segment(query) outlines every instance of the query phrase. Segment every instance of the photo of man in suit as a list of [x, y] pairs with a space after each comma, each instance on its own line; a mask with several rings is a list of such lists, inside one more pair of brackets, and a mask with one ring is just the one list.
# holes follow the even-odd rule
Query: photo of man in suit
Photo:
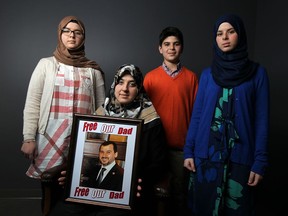
[[117, 145], [114, 141], [105, 141], [100, 145], [99, 150], [99, 162], [101, 163], [94, 166], [90, 166], [86, 172], [85, 176], [85, 180], [81, 181], [81, 186], [116, 191], [122, 191], [122, 187], [124, 170], [122, 167], [117, 164], [115, 160], [118, 156]]

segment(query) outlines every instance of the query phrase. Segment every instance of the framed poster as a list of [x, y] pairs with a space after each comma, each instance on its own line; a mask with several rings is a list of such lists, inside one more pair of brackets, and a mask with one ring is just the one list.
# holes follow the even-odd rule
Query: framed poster
[[[121, 118], [94, 115], [74, 114], [67, 166], [67, 171], [65, 189], [65, 197], [66, 201], [90, 204], [106, 206], [127, 209], [132, 209], [133, 201], [136, 196], [137, 180], [136, 174], [138, 154], [138, 142], [139, 144], [143, 120], [139, 119]], [[123, 170], [120, 188], [115, 189], [116, 183], [105, 176], [107, 188], [94, 186], [84, 183], [90, 181], [96, 181], [98, 171], [96, 167], [101, 167], [101, 161], [99, 157], [102, 153], [102, 149], [99, 153], [99, 148], [104, 145], [104, 142], [115, 143], [117, 146], [117, 156], [114, 163], [119, 169]], [[113, 171], [112, 175], [116, 176], [117, 171]], [[110, 173], [113, 169], [108, 169]]]

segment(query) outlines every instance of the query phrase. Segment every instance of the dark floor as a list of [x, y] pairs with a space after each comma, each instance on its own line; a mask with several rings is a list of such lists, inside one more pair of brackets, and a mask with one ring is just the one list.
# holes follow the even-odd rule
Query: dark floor
[[1, 190], [0, 191], [0, 216], [42, 216], [41, 209], [41, 190], [39, 189], [3, 189]]
[[[41, 191], [37, 190], [35, 191], [31, 190], [27, 191], [14, 191], [8, 190], [10, 191], [0, 191], [0, 216], [42, 216], [41, 209]], [[285, 200], [281, 199], [276, 202], [276, 204], [267, 200], [271, 200], [271, 194], [266, 196], [262, 194], [262, 196], [258, 197], [260, 200], [259, 205], [257, 209], [257, 216], [265, 215], [282, 216], [287, 215]]]
[[23, 197], [19, 198], [0, 198], [0, 215], [3, 216], [41, 216], [41, 198], [39, 197], [30, 197], [24, 198], [26, 197]]

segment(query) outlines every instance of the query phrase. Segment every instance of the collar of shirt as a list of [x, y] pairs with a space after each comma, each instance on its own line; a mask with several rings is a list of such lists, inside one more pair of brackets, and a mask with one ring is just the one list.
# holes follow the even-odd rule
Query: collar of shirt
[[179, 71], [180, 73], [182, 66], [180, 61], [177, 65], [177, 69], [175, 71], [171, 71], [164, 62], [163, 62], [162, 66], [164, 70], [169, 76], [174, 77], [178, 74], [179, 74]]
[[114, 159], [114, 161], [112, 163], [106, 166], [102, 166], [101, 169], [104, 168], [106, 169], [103, 174], [103, 180], [105, 177], [116, 163]]

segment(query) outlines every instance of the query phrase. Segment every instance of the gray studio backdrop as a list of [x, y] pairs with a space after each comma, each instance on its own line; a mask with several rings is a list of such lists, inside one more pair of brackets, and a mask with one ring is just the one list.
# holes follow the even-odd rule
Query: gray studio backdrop
[[[163, 60], [158, 52], [158, 35], [165, 26], [177, 26], [184, 32], [184, 51], [182, 59], [182, 63], [200, 75], [203, 68], [210, 65], [212, 52], [212, 30], [213, 24], [217, 17], [227, 12], [238, 13], [243, 19], [247, 29], [250, 57], [264, 65], [268, 70], [271, 83], [271, 144], [270, 149], [271, 165], [261, 189], [264, 212], [277, 211], [269, 204], [273, 196], [277, 195], [280, 191], [284, 192], [282, 188], [287, 170], [285, 164], [284, 152], [287, 152], [287, 141], [284, 137], [287, 119], [286, 111], [287, 107], [287, 63], [287, 13], [284, 5], [285, 1], [276, 0], [272, 1], [264, 0], [208, 0], [199, 1], [193, 0], [153, 0], [104, 0], [89, 0], [75, 1], [71, 0], [49, 1], [30, 0], [26, 1], [7, 1], [3, 0], [0, 8], [1, 44], [1, 75], [0, 84], [1, 104], [0, 108], [1, 122], [0, 126], [1, 152], [0, 162], [1, 166], [0, 191], [0, 197], [11, 196], [30, 196], [39, 195], [40, 183], [36, 180], [29, 179], [25, 174], [29, 162], [23, 156], [20, 151], [22, 139], [22, 123], [23, 109], [29, 80], [32, 72], [40, 58], [52, 55], [57, 43], [57, 25], [64, 16], [75, 15], [82, 19], [86, 26], [86, 53], [89, 58], [95, 60], [100, 64], [106, 75], [106, 84], [107, 90], [112, 82], [112, 77], [117, 67], [125, 63], [132, 63], [138, 65], [144, 73], [161, 64]], [[172, 85], [170, 90], [174, 90]]]

